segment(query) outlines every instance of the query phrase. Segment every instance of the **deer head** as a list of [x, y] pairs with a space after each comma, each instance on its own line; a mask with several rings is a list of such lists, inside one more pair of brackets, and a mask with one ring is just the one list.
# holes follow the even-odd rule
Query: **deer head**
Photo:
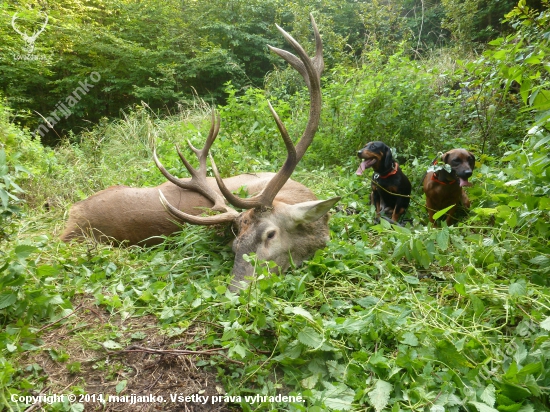
[[40, 29], [36, 31], [30, 36], [26, 33], [21, 31], [17, 28], [15, 23], [17, 19], [17, 11], [12, 18], [12, 26], [15, 31], [22, 36], [22, 37], [27, 44], [25, 50], [28, 54], [32, 54], [34, 50], [35, 45], [34, 44], [37, 38], [45, 29], [48, 22], [48, 15], [43, 12], [39, 12], [45, 16], [45, 20]]
[[[311, 20], [315, 36], [316, 50], [314, 58], [310, 58], [300, 44], [281, 28], [276, 26], [296, 52], [297, 56], [289, 52], [269, 46], [271, 50], [285, 60], [302, 75], [309, 91], [310, 103], [309, 117], [305, 130], [295, 146], [284, 125], [271, 105], [269, 107], [286, 147], [287, 157], [282, 167], [257, 194], [249, 198], [241, 198], [233, 194], [226, 186], [209, 151], [217, 136], [220, 126], [220, 118], [212, 112], [212, 125], [204, 147], [198, 150], [188, 141], [190, 149], [196, 154], [199, 164], [197, 170], [192, 166], [177, 147], [178, 154], [191, 176], [190, 180], [183, 181], [171, 175], [159, 161], [154, 150], [153, 157], [159, 169], [169, 181], [184, 189], [199, 192], [213, 203], [212, 210], [220, 213], [212, 216], [204, 217], [185, 213], [170, 204], [160, 189], [160, 200], [170, 214], [181, 221], [197, 225], [213, 225], [221, 223], [234, 222], [237, 233], [233, 246], [236, 257], [233, 269], [234, 278], [230, 289], [235, 289], [245, 277], [253, 275], [254, 269], [244, 258], [245, 254], [255, 253], [258, 259], [274, 261], [282, 271], [288, 268], [291, 260], [298, 265], [313, 254], [316, 249], [323, 248], [328, 238], [327, 212], [341, 198], [337, 197], [327, 200], [318, 200], [309, 192], [304, 194], [303, 186], [288, 180], [311, 143], [318, 128], [322, 104], [321, 97], [320, 77], [324, 67], [321, 38], [312, 15]], [[207, 158], [209, 158], [217, 184], [217, 189], [207, 184]], [[240, 213], [226, 203], [245, 211]], [[286, 188], [283, 195], [280, 190]]]

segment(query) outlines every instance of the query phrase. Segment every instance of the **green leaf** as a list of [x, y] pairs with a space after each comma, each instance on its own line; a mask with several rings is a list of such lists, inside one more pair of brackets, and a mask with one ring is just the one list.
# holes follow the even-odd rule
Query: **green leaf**
[[284, 311], [287, 314], [291, 313], [292, 314], [299, 315], [309, 320], [314, 321], [313, 317], [310, 312], [301, 307], [286, 307]]
[[117, 350], [115, 349], [120, 349], [123, 347], [120, 344], [112, 340], [108, 340], [102, 343], [104, 344], [102, 344], [106, 349]]
[[522, 279], [517, 282], [512, 283], [509, 287], [509, 292], [510, 296], [514, 297], [518, 297], [525, 296], [527, 292], [527, 288], [526, 281]]
[[389, 383], [382, 380], [378, 380], [374, 385], [374, 389], [368, 392], [368, 396], [371, 403], [374, 408], [378, 412], [382, 411], [387, 405], [389, 401], [390, 395], [393, 389], [393, 385]]
[[529, 97], [529, 94], [531, 90], [532, 82], [529, 78], [525, 78], [521, 84], [520, 90], [520, 94], [525, 105], [527, 103]]
[[492, 407], [495, 403], [496, 399], [495, 392], [496, 391], [495, 387], [491, 384], [484, 389], [484, 390], [480, 396], [480, 399], [488, 405]]
[[229, 353], [230, 356], [233, 352], [234, 353], [238, 354], [243, 360], [246, 356], [246, 348], [239, 344], [236, 345], [230, 348]]
[[0, 187], [0, 199], [2, 203], [2, 206], [5, 210], [8, 206], [9, 196], [7, 192], [7, 191]]
[[384, 357], [381, 351], [376, 351], [370, 358], [368, 362], [370, 364], [377, 367], [382, 368], [389, 369], [390, 367], [388, 360], [386, 357]]
[[530, 96], [529, 101], [533, 109], [540, 111], [550, 109], [550, 90], [538, 89]]
[[533, 150], [535, 150], [539, 149], [539, 147], [543, 146], [550, 142], [550, 135], [549, 135], [547, 136], [546, 136], [541, 139], [533, 146]]
[[410, 332], [406, 332], [403, 336], [400, 342], [403, 344], [405, 344], [411, 346], [418, 346], [419, 342], [418, 339], [414, 333]]
[[119, 394], [126, 388], [127, 384], [127, 380], [122, 380], [116, 385], [115, 389], [117, 394]]
[[68, 412], [83, 412], [85, 409], [83, 404], [81, 403], [75, 403], [70, 405], [70, 411]]
[[39, 250], [37, 247], [29, 245], [19, 245], [14, 249], [16, 256], [20, 259], [25, 259], [29, 256], [34, 252]]
[[327, 389], [324, 395], [326, 396], [323, 400], [325, 406], [332, 409], [336, 411], [345, 411], [351, 409], [355, 394], [354, 391], [349, 388], [344, 384], [340, 383], [333, 385], [328, 382], [323, 382], [323, 384]]
[[475, 406], [478, 411], [479, 412], [500, 412], [496, 409], [483, 403], [477, 402], [470, 402], [471, 405]]
[[17, 294], [13, 292], [4, 292], [0, 294], [0, 310], [12, 305], [16, 302], [17, 298]]
[[456, 283], [454, 284], [454, 288], [460, 295], [464, 296], [467, 296], [466, 289], [465, 285], [461, 283]]
[[42, 277], [53, 277], [59, 274], [59, 269], [54, 267], [50, 265], [42, 265], [38, 267], [37, 267], [36, 271], [39, 276]]
[[408, 283], [411, 284], [416, 285], [420, 284], [420, 280], [415, 276], [405, 275], [404, 277], [403, 275], [403, 280]]
[[337, 380], [342, 380], [343, 377], [346, 371], [346, 365], [342, 364], [339, 364], [337, 361], [333, 360], [329, 360], [326, 364], [328, 370], [331, 377], [335, 378]]
[[500, 387], [501, 394], [514, 401], [519, 402], [531, 396], [531, 392], [527, 389], [518, 385], [508, 382], [503, 382]]
[[450, 209], [454, 207], [455, 206], [454, 204], [437, 212], [433, 215], [433, 219], [436, 220], [438, 219], [447, 213]]
[[495, 214], [498, 212], [496, 208], [477, 208], [473, 209], [473, 212], [481, 216], [490, 216]]
[[163, 320], [172, 318], [174, 315], [174, 309], [170, 307], [165, 307], [162, 311], [160, 316], [160, 320], [161, 318]]
[[484, 312], [485, 310], [485, 306], [482, 300], [475, 295], [471, 294], [469, 296], [471, 300], [473, 306], [474, 312], [476, 316], [481, 316]]
[[142, 340], [146, 338], [147, 336], [147, 334], [143, 332], [137, 331], [139, 332], [136, 332], [131, 335], [131, 339], [134, 340]]
[[465, 356], [458, 352], [458, 351], [454, 345], [446, 340], [442, 340], [437, 343], [436, 347], [436, 354], [439, 360], [445, 364], [451, 367], [466, 367], [473, 368], [473, 365], [468, 360]]
[[315, 349], [320, 347], [324, 341], [323, 337], [314, 329], [310, 327], [307, 327], [298, 333], [297, 337], [300, 342], [305, 345], [311, 348]]
[[548, 317], [540, 323], [540, 327], [545, 330], [550, 331], [550, 316]]
[[316, 385], [319, 379], [319, 374], [314, 374], [316, 375], [311, 375], [311, 376], [301, 380], [301, 385], [306, 389], [313, 389]]
[[439, 247], [442, 251], [446, 251], [448, 247], [449, 243], [449, 238], [450, 236], [448, 227], [445, 227], [438, 231], [438, 232], [436, 236], [436, 241]]
[[382, 302], [378, 297], [372, 296], [368, 296], [355, 300], [356, 303], [367, 309], [377, 305], [378, 304]]
[[535, 264], [539, 266], [547, 266], [550, 262], [550, 257], [543, 255], [539, 255], [529, 260], [529, 263]]

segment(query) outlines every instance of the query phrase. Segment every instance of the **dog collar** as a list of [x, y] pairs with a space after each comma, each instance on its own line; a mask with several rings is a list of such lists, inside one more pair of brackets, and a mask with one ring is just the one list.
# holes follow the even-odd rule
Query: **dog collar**
[[431, 180], [441, 184], [447, 185], [451, 185], [455, 183], [456, 181], [456, 179], [449, 182], [445, 182], [438, 179], [436, 175], [436, 173], [433, 173], [431, 177]]
[[382, 176], [380, 174], [376, 173], [374, 177], [375, 180], [380, 179], [384, 179], [396, 174], [399, 166], [397, 162], [393, 163], [395, 164], [394, 168], [388, 173]]

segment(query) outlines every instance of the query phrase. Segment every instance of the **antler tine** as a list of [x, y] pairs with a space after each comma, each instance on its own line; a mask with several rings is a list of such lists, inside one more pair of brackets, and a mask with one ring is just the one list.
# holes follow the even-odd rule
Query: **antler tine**
[[308, 87], [310, 95], [310, 107], [308, 123], [305, 130], [296, 146], [292, 143], [284, 126], [274, 109], [268, 105], [278, 127], [287, 149], [287, 158], [282, 167], [266, 186], [262, 192], [252, 198], [242, 199], [232, 194], [225, 186], [211, 157], [212, 167], [220, 190], [230, 204], [240, 208], [248, 209], [262, 206], [267, 207], [271, 206], [274, 198], [290, 177], [312, 141], [318, 127], [322, 107], [320, 81], [320, 76], [324, 66], [322, 54], [322, 42], [314, 18], [310, 15], [315, 36], [316, 46], [316, 57], [310, 58], [299, 43], [281, 27], [277, 26], [279, 30], [294, 49], [299, 57], [281, 49], [269, 46], [271, 50], [280, 56], [302, 75]]
[[216, 116], [215, 110], [212, 110], [212, 118], [210, 131], [202, 150], [195, 148], [189, 140], [187, 141], [190, 148], [197, 156], [200, 162], [203, 157], [205, 165], [206, 158], [205, 154], [208, 154], [213, 143], [217, 137], [220, 129], [221, 121], [219, 114]]
[[[219, 188], [226, 200], [231, 204], [236, 207], [244, 209], [250, 209], [259, 206], [267, 206], [271, 204], [274, 199], [267, 197], [265, 189], [259, 194], [251, 198], [241, 198], [233, 194], [226, 186], [222, 179], [212, 156], [210, 156], [211, 165]], [[297, 162], [296, 157], [296, 149], [284, 125], [268, 100], [268, 105], [277, 125], [285, 144], [288, 153], [286, 161], [281, 170], [291, 171], [287, 174], [290, 176]], [[286, 182], [287, 178], [282, 181], [277, 181], [275, 195]], [[272, 185], [277, 178], [277, 174], [269, 183], [268, 185]]]
[[[302, 75], [309, 89], [312, 88], [311, 79], [318, 79], [324, 68], [323, 52], [322, 41], [316, 24], [312, 14], [310, 17], [315, 37], [316, 49], [315, 56], [311, 60], [303, 48], [292, 36], [279, 26], [276, 25], [277, 28], [296, 51], [301, 58], [298, 58], [288, 51], [271, 46], [268, 45], [269, 49], [284, 59], [295, 69]], [[314, 75], [308, 71], [309, 65], [304, 65], [303, 61], [311, 61], [314, 69]]]
[[226, 207], [226, 212], [217, 215], [205, 217], [191, 215], [181, 211], [170, 204], [160, 189], [159, 190], [159, 198], [162, 204], [169, 213], [174, 217], [185, 222], [196, 225], [213, 225], [235, 221], [235, 218], [239, 216], [239, 213], [233, 209]]
[[[207, 183], [206, 176], [207, 171], [206, 166], [206, 161], [208, 153], [212, 144], [216, 138], [220, 128], [220, 119], [213, 111], [212, 116], [212, 125], [203, 149], [197, 149], [188, 141], [190, 147], [195, 153], [199, 161], [199, 168], [195, 169], [176, 146], [177, 153], [191, 176], [191, 181], [184, 181], [177, 178], [168, 172], [159, 160], [156, 153], [156, 148], [153, 149], [153, 158], [157, 166], [163, 175], [171, 182], [181, 188], [198, 192], [214, 203], [212, 210], [226, 213], [235, 217], [237, 212], [226, 205], [224, 198]], [[189, 218], [190, 215], [180, 211], [171, 205], [165, 198], [161, 197], [161, 200], [169, 212], [175, 216], [190, 223], [200, 220], [197, 217]], [[222, 215], [217, 215], [201, 219], [215, 218]], [[205, 223], [194, 223], [195, 224], [207, 224]]]
[[316, 51], [315, 56], [312, 60], [317, 73], [320, 76], [324, 69], [323, 49], [322, 40], [317, 26], [312, 14], [310, 14], [310, 19], [314, 32], [315, 41], [316, 47]]
[[[158, 158], [156, 151], [156, 147], [153, 147], [153, 159], [157, 167], [161, 172], [169, 181], [178, 186], [184, 189], [193, 190], [193, 185], [188, 181], [182, 181], [171, 174], [167, 171]], [[185, 161], [184, 164], [187, 163], [187, 161]]]

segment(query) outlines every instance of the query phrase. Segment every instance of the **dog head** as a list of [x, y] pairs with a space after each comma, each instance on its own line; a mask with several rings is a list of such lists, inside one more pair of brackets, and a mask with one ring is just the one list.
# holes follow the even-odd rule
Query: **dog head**
[[358, 175], [362, 175], [367, 168], [372, 168], [376, 172], [385, 171], [391, 169], [393, 165], [393, 161], [391, 149], [385, 143], [378, 141], [374, 141], [366, 144], [362, 149], [358, 151], [357, 155], [362, 161], [356, 173]]
[[453, 149], [443, 154], [442, 159], [443, 162], [450, 165], [454, 175], [460, 180], [460, 186], [472, 186], [472, 184], [467, 180], [472, 176], [475, 165], [475, 158], [473, 154], [464, 149]]

